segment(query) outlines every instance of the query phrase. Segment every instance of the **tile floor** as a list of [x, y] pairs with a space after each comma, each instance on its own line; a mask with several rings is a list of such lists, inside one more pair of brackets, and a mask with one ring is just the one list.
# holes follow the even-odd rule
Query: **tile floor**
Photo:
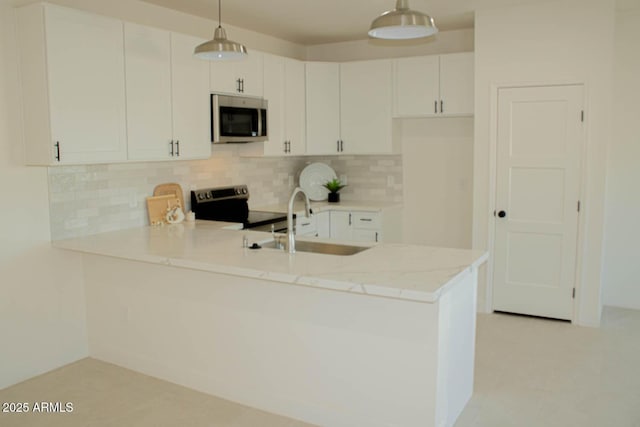
[[[601, 329], [585, 328], [555, 321], [497, 314], [479, 316], [474, 396], [457, 422], [456, 427], [562, 426], [599, 427], [640, 427], [640, 311], [606, 308]], [[75, 411], [64, 414], [0, 414], [0, 426], [36, 427], [41, 426], [115, 426], [301, 427], [309, 424], [239, 405], [92, 359], [86, 359], [0, 391], [0, 402], [39, 400], [73, 402]]]

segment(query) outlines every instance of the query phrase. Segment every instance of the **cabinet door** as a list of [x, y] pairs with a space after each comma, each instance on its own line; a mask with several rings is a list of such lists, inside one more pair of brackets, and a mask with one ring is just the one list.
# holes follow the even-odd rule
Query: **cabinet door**
[[335, 239], [347, 241], [352, 240], [352, 214], [347, 211], [330, 211], [330, 238]]
[[310, 62], [305, 64], [306, 80], [306, 148], [307, 154], [338, 154], [338, 142], [340, 138], [340, 81], [339, 64], [333, 63]]
[[61, 163], [92, 163], [122, 161], [126, 159], [125, 77], [124, 70], [123, 25], [120, 21], [69, 9], [47, 5], [45, 9], [51, 131], [53, 143], [59, 140]]
[[212, 83], [210, 87], [212, 92], [251, 96], [263, 96], [263, 53], [255, 51], [249, 51], [247, 57], [239, 60], [227, 61], [211, 61], [210, 79]]
[[125, 49], [126, 79], [127, 88], [126, 95], [127, 117], [128, 158], [134, 160], [169, 159], [171, 154], [170, 145], [172, 138], [171, 83], [171, 65], [170, 32], [126, 22], [124, 45]]
[[392, 97], [392, 64], [390, 60], [377, 60], [342, 63], [340, 67], [340, 75], [341, 151], [347, 154], [367, 154], [392, 153], [391, 111]]
[[263, 97], [264, 90], [263, 81], [263, 60], [264, 54], [258, 51], [250, 50], [246, 58], [243, 60], [235, 62], [237, 76], [242, 79], [241, 90], [242, 88], [242, 95], [249, 96]]
[[211, 153], [209, 91], [209, 62], [193, 57], [193, 48], [204, 41], [197, 38], [181, 34], [171, 33], [171, 64], [172, 86], [173, 138], [175, 142], [174, 151], [175, 157], [180, 159], [201, 158], [209, 158]]
[[317, 232], [317, 236], [321, 238], [330, 238], [330, 211], [324, 211], [314, 214], [316, 221]]
[[398, 59], [394, 61], [395, 75], [395, 117], [435, 116], [439, 111], [439, 59], [437, 55], [429, 56]]
[[285, 102], [285, 65], [284, 58], [277, 56], [266, 54], [264, 58], [264, 96], [268, 103], [268, 118], [267, 129], [269, 138], [264, 144], [264, 155], [271, 156], [281, 156], [287, 154], [288, 146], [286, 143], [285, 122], [285, 115], [286, 111]]
[[442, 102], [442, 109], [441, 113], [444, 115], [473, 115], [474, 111], [474, 53], [460, 53], [440, 56], [440, 95]]
[[359, 229], [354, 229], [352, 235], [352, 240], [355, 242], [381, 242], [381, 235], [379, 230]]
[[301, 155], [305, 153], [306, 149], [306, 134], [305, 113], [306, 109], [305, 102], [305, 67], [303, 62], [297, 60], [284, 58], [285, 72], [285, 117], [286, 139], [289, 143], [288, 154], [295, 155]]

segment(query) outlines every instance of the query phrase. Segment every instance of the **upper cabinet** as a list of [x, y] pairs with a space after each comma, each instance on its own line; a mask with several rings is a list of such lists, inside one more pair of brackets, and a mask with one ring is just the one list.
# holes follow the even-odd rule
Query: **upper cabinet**
[[394, 117], [424, 117], [447, 116], [468, 116], [474, 114], [474, 53], [458, 53], [436, 56], [403, 58], [394, 60], [395, 82], [395, 88]]
[[341, 63], [320, 63], [312, 62], [306, 64], [307, 126], [307, 154], [378, 154], [394, 152], [391, 131], [392, 121], [391, 109], [392, 101], [392, 66], [390, 60], [376, 60]]
[[209, 108], [208, 94], [209, 80], [209, 68], [206, 62], [193, 57], [193, 47], [202, 41], [196, 38], [136, 24], [125, 23], [125, 46], [128, 149], [128, 159], [133, 160], [164, 160], [198, 158], [206, 158], [210, 156], [211, 144], [208, 134]]
[[20, 46], [19, 54], [21, 69], [24, 116], [24, 133], [27, 164], [60, 164], [115, 162], [127, 160], [126, 135], [124, 55], [123, 48], [123, 25], [121, 21], [48, 4], [34, 4], [18, 10], [18, 34]]
[[26, 157], [28, 164], [111, 163], [125, 161], [206, 158], [210, 156], [209, 119], [209, 64], [192, 56], [194, 46], [202, 41], [196, 38], [48, 4], [34, 4], [17, 10], [18, 20], [24, 113]]
[[203, 42], [203, 40], [183, 34], [171, 33], [172, 112], [173, 136], [175, 147], [174, 156], [179, 159], [209, 158], [211, 154], [210, 115], [209, 74], [209, 62], [194, 57], [193, 53], [194, 47]]
[[340, 150], [340, 63], [309, 62], [305, 64], [306, 80], [306, 154], [338, 154]]
[[211, 92], [233, 94], [238, 95], [262, 97], [264, 92], [263, 87], [263, 55], [261, 52], [250, 50], [246, 58], [240, 60], [224, 61], [211, 61], [210, 73], [210, 86]]
[[268, 100], [268, 141], [264, 142], [264, 155], [271, 156], [294, 155], [300, 155], [305, 153], [305, 70], [303, 62], [279, 56], [264, 54], [264, 98]]
[[392, 64], [390, 60], [373, 60], [342, 63], [340, 67], [340, 127], [341, 131], [340, 146], [340, 153], [349, 154], [386, 154], [394, 152], [392, 137]]

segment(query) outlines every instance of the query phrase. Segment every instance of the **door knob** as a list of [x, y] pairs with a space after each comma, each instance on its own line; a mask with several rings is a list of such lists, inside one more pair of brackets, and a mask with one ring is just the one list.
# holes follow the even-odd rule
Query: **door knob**
[[506, 217], [506, 212], [501, 210], [501, 211], [498, 212], [498, 217], [502, 218]]

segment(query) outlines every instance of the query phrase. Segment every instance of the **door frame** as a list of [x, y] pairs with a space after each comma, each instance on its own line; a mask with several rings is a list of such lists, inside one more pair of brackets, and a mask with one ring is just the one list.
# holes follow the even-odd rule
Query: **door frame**
[[588, 104], [589, 95], [587, 82], [571, 80], [567, 81], [552, 81], [504, 83], [491, 83], [490, 90], [489, 163], [489, 173], [487, 225], [488, 232], [487, 247], [491, 262], [487, 262], [485, 302], [484, 310], [489, 313], [493, 313], [493, 295], [495, 236], [495, 218], [492, 211], [496, 208], [497, 171], [498, 107], [499, 90], [510, 88], [526, 88], [544, 86], [583, 86], [583, 110], [585, 115], [579, 161], [580, 167], [579, 187], [578, 196], [581, 204], [578, 219], [578, 225], [576, 245], [575, 282], [576, 291], [572, 311], [572, 324], [577, 324], [579, 317], [579, 310], [583, 277], [581, 273], [583, 264], [583, 245], [586, 232], [585, 219], [588, 203], [585, 190], [588, 174], [586, 161], [587, 157], [588, 135]]

